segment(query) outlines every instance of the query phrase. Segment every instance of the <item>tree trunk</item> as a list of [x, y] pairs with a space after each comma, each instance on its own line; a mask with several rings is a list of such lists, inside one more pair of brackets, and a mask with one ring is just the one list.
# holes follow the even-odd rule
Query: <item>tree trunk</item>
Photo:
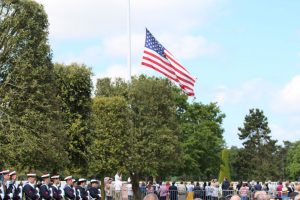
[[141, 192], [139, 190], [139, 176], [137, 174], [133, 174], [132, 177], [132, 186], [134, 198], [134, 200], [141, 200]]

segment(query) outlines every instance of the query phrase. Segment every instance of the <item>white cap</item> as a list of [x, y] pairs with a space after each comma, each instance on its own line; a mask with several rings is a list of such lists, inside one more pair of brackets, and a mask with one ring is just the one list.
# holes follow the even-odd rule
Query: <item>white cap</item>
[[5, 169], [1, 171], [0, 174], [7, 174], [11, 171]]
[[28, 172], [27, 177], [36, 177], [36, 174], [34, 173], [29, 173]]
[[59, 175], [55, 175], [50, 178], [52, 179], [59, 179], [60, 176]]
[[13, 175], [16, 174], [16, 171], [13, 171], [8, 174], [11, 176]]
[[86, 182], [86, 179], [82, 178], [79, 178], [78, 182]]
[[99, 181], [95, 179], [91, 179], [90, 182], [91, 183], [98, 183]]
[[63, 179], [66, 181], [70, 179], [72, 179], [72, 176], [68, 176]]
[[50, 176], [49, 172], [48, 174], [44, 174], [40, 177], [43, 178], [49, 178]]

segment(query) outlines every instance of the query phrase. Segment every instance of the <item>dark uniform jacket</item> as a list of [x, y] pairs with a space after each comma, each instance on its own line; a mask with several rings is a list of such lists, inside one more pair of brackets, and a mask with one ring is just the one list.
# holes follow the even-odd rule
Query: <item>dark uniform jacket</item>
[[77, 186], [76, 190], [78, 195], [77, 198], [77, 200], [81, 200], [79, 199], [84, 200], [88, 200], [88, 194], [85, 188], [81, 187], [82, 186]]
[[73, 187], [72, 187], [68, 185], [67, 184], [64, 188], [65, 196], [66, 199], [69, 199], [74, 200], [76, 198], [76, 194]]
[[93, 199], [100, 200], [101, 199], [99, 190], [98, 189], [94, 187], [90, 187], [88, 190], [90, 194], [90, 195]]
[[21, 190], [21, 185], [14, 182], [11, 182], [9, 185], [9, 190], [12, 194], [13, 197], [11, 198], [14, 200], [20, 200], [21, 198], [21, 194], [20, 196]]
[[43, 200], [50, 200], [51, 198], [50, 186], [45, 184], [44, 184], [40, 186], [40, 198]]
[[39, 195], [37, 189], [32, 185], [28, 183], [24, 185], [23, 190], [23, 191], [25, 195], [25, 199], [28, 200], [37, 200], [39, 199]]
[[55, 200], [61, 200], [63, 198], [62, 193], [62, 189], [61, 191], [60, 186], [51, 185], [53, 186], [51, 186], [53, 197]]

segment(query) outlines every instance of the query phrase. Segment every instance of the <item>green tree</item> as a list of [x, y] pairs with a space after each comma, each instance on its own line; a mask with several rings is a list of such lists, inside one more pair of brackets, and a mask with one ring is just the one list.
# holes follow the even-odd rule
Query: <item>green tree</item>
[[262, 180], [278, 179], [280, 175], [280, 169], [277, 162], [277, 153], [278, 147], [276, 146], [277, 140], [272, 140], [270, 135], [271, 131], [268, 125], [268, 121], [264, 114], [262, 110], [256, 109], [250, 109], [249, 114], [245, 118], [244, 126], [238, 128], [239, 131], [238, 136], [243, 142], [244, 149], [240, 153], [239, 158], [240, 158], [239, 162], [241, 167], [240, 172], [245, 176], [242, 178], [247, 179]]
[[88, 169], [89, 167], [90, 176], [96, 176], [102, 180], [105, 176], [109, 176], [114, 175], [117, 171], [121, 172], [125, 172], [125, 164], [129, 156], [129, 147], [131, 144], [131, 138], [130, 133], [131, 127], [129, 115], [130, 114], [128, 105], [126, 100], [122, 97], [115, 96], [117, 97], [96, 97], [93, 99], [92, 114], [92, 118], [93, 130], [92, 135], [93, 139], [91, 144], [89, 147], [89, 162]]
[[242, 174], [238, 173], [240, 172], [240, 168], [238, 160], [239, 160], [238, 155], [239, 157], [239, 151], [240, 153], [241, 149], [235, 146], [232, 146], [229, 150], [229, 166], [230, 170], [231, 180], [238, 181], [242, 178]]
[[[176, 96], [171, 82], [165, 79], [142, 76], [137, 77], [133, 77], [131, 83], [126, 83], [123, 79], [118, 79], [113, 82], [109, 78], [97, 80], [96, 96], [107, 97], [121, 97], [125, 99], [129, 110], [128, 117], [131, 127], [123, 130], [129, 132], [128, 138], [131, 144], [128, 147], [129, 155], [126, 159], [124, 173], [128, 173], [132, 180], [135, 194], [137, 194], [138, 188], [138, 183], [142, 177], [169, 175], [174, 173], [176, 166], [180, 161], [179, 156], [181, 155], [180, 151], [180, 147], [178, 139], [178, 128], [176, 112]], [[123, 165], [116, 165], [114, 169], [123, 169]]]
[[298, 142], [292, 143], [292, 144], [288, 151], [287, 156], [287, 167], [286, 165], [287, 172], [290, 178], [291, 178], [294, 180], [295, 180], [299, 179], [300, 175], [300, 141], [296, 141]]
[[[202, 104], [193, 102], [193, 104], [188, 104], [185, 112], [179, 113], [180, 117], [180, 139], [184, 153], [183, 154], [183, 160], [184, 164], [182, 166], [181, 173], [186, 175], [192, 178], [197, 178], [208, 179], [216, 176], [219, 171], [219, 167], [221, 163], [221, 159], [220, 154], [224, 146], [222, 122], [225, 116], [220, 110], [216, 103], [211, 103], [207, 105]], [[208, 162], [203, 162], [205, 160]]]
[[18, 1], [4, 0], [0, 2], [0, 112], [0, 148], [2, 164], [8, 166], [14, 166], [21, 170], [29, 170], [34, 169], [43, 171], [63, 169], [67, 161], [64, 147], [66, 139], [63, 133], [62, 114], [59, 106], [60, 102], [57, 96], [57, 92], [55, 82], [55, 76], [51, 59], [51, 55], [50, 48], [48, 44], [48, 20], [42, 6], [33, 1]]
[[64, 114], [64, 119], [65, 133], [68, 138], [65, 149], [68, 153], [69, 160], [73, 164], [68, 167], [68, 173], [84, 175], [88, 174], [88, 149], [92, 139], [90, 135], [91, 131], [90, 121], [91, 109], [91, 99], [92, 83], [91, 76], [92, 74], [91, 69], [84, 65], [73, 63], [69, 65], [59, 64], [55, 64], [56, 83], [58, 90], [58, 96], [61, 101], [61, 109]]
[[230, 173], [229, 156], [229, 150], [227, 149], [223, 149], [222, 152], [222, 164], [220, 168], [219, 178], [218, 179], [220, 183], [224, 180], [225, 176], [230, 182], [231, 178]]

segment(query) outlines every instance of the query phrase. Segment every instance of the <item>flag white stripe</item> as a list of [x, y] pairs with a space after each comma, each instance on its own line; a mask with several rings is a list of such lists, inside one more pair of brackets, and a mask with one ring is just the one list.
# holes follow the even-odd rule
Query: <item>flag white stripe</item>
[[[196, 80], [181, 64], [172, 54], [169, 53], [171, 52], [165, 51], [165, 53], [167, 57], [167, 58], [171, 58], [167, 60], [169, 60], [169, 62], [174, 66], [176, 66], [179, 71], [181, 71], [189, 77], [189, 81], [190, 80], [193, 82], [197, 81]], [[173, 60], [176, 62], [171, 61]]]
[[[152, 54], [153, 54], [159, 58], [157, 58], [151, 55], [145, 54], [144, 53], [144, 57], [146, 57], [159, 63], [169, 70], [173, 72], [178, 78], [179, 79], [178, 81], [186, 83], [184, 84], [189, 86], [187, 87], [193, 88], [194, 86], [195, 81], [192, 79], [191, 79], [183, 74], [180, 73], [173, 69], [176, 68], [174, 67], [178, 68], [176, 64], [172, 65], [173, 64], [170, 61], [160, 56], [159, 54], [152, 50], [147, 48], [145, 48], [144, 51], [148, 52]], [[160, 59], [173, 66], [172, 67], [167, 65], [168, 64], [163, 63]]]
[[[143, 62], [147, 63], [151, 65], [155, 65], [155, 67], [172, 77], [175, 81], [180, 83], [185, 86], [191, 89], [195, 86], [186, 81], [184, 81], [188, 78], [176, 72], [174, 69], [163, 62], [155, 57], [152, 56], [147, 54], [144, 54], [142, 61]], [[157, 53], [148, 49], [147, 50], [145, 49], [146, 52], [148, 52], [148, 51], [157, 56], [160, 56]], [[154, 61], [155, 62], [150, 61], [144, 58], [147, 58]], [[162, 67], [157, 64], [155, 63], [158, 63], [163, 66]], [[191, 83], [195, 83], [191, 80], [190, 81]], [[168, 59], [166, 62], [170, 63], [169, 62]], [[167, 69], [164, 69], [165, 68]]]

